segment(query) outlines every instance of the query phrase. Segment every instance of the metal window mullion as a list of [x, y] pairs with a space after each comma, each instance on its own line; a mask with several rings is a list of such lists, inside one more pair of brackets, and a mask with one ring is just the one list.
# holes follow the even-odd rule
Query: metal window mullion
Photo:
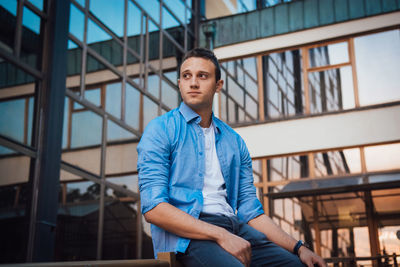
[[28, 129], [29, 111], [29, 98], [25, 98], [24, 113], [24, 144], [28, 144]]
[[115, 123], [126, 130], [129, 131], [139, 137], [141, 136], [141, 133], [116, 117], [100, 108], [87, 100], [83, 99], [81, 99], [74, 93], [69, 89], [66, 90], [66, 95], [83, 106], [84, 106], [90, 110], [90, 111], [95, 113], [100, 116], [107, 115], [109, 120], [113, 121]]
[[123, 46], [123, 41], [121, 41], [119, 37], [111, 30], [99, 19], [89, 11], [88, 12], [88, 17], [92, 20], [103, 30], [112, 37], [112, 40], [115, 40], [119, 45]]
[[[161, 110], [162, 96], [162, 84], [163, 64], [163, 34], [161, 30], [159, 33], [159, 68], [158, 72], [159, 80], [159, 100], [158, 111], [158, 115], [160, 115], [162, 114]], [[160, 25], [162, 29], [162, 16], [163, 0], [159, 0], [160, 4], [160, 15], [159, 13], [160, 21]]]
[[29, 147], [25, 145], [15, 141], [7, 137], [0, 134], [0, 145], [12, 150], [16, 151], [24, 155], [30, 157], [35, 158], [37, 157], [37, 153], [34, 149]]
[[188, 30], [193, 36], [194, 34], [189, 28], [186, 23], [187, 19], [187, 9], [189, 9], [189, 8], [185, 6], [185, 22], [182, 22], [168, 6], [169, 5], [163, 4], [163, 6], [174, 18], [175, 19], [177, 20], [180, 25], [181, 26]]
[[[84, 17], [84, 30], [83, 43], [81, 43], [82, 51], [81, 67], [80, 86], [80, 97], [83, 99], [85, 95], [86, 80], [87, 56], [87, 41], [88, 21], [88, 16], [89, 0], [85, 0]], [[71, 37], [71, 34], [68, 35]], [[78, 39], [76, 38], [75, 38], [73, 39]]]
[[121, 186], [107, 181], [108, 180], [102, 181], [99, 176], [89, 172], [76, 166], [71, 164], [64, 161], [61, 161], [61, 169], [65, 170], [66, 171], [88, 180], [92, 182], [100, 184], [104, 182], [105, 186], [120, 192], [124, 194], [137, 200], [139, 197], [138, 193], [136, 193]]
[[127, 47], [128, 43], [127, 32], [127, 27], [128, 7], [128, 0], [124, 0], [124, 30], [123, 41], [124, 39], [123, 46], [123, 73], [122, 84], [121, 91], [122, 89], [121, 96], [121, 120], [125, 122], [125, 117], [126, 103], [125, 98], [126, 100], [126, 90], [127, 70]]
[[29, 1], [25, 1], [24, 4], [26, 6], [34, 13], [40, 17], [45, 20], [47, 20], [48, 17], [47, 14], [42, 11], [37, 7], [30, 2]]
[[17, 58], [19, 58], [21, 50], [22, 29], [23, 9], [25, 0], [20, 0], [18, 1], [17, 10], [17, 15], [15, 32], [14, 41], [14, 56]]
[[144, 87], [143, 76], [143, 72], [144, 50], [144, 45], [145, 37], [144, 39], [145, 33], [143, 33], [144, 19], [145, 17], [143, 12], [141, 12], [140, 19], [140, 51], [139, 76], [139, 84], [143, 89]]
[[101, 147], [100, 170], [100, 178], [102, 182], [100, 184], [100, 190], [99, 213], [98, 224], [97, 247], [97, 260], [101, 260], [102, 258], [103, 230], [104, 232], [104, 213], [105, 205], [104, 207], [105, 199], [105, 176], [106, 154], [107, 132], [107, 114], [102, 115], [102, 140]]
[[38, 79], [42, 80], [44, 75], [43, 74], [43, 73], [34, 68], [33, 68], [24, 62], [19, 59], [15, 54], [13, 55], [7, 52], [6, 52], [2, 49], [0, 49], [0, 58], [4, 59], [4, 60], [9, 62], [26, 72], [35, 78]]
[[185, 16], [184, 14], [185, 20], [185, 21], [183, 25], [184, 25], [184, 50], [187, 51], [188, 49], [188, 31], [189, 29], [186, 23], [187, 21], [187, 9], [186, 4], [184, 9], [185, 13]]
[[183, 53], [185, 53], [186, 50], [171, 36], [168, 32], [163, 29], [159, 29], [164, 33], [162, 34], [166, 35], [169, 40]]

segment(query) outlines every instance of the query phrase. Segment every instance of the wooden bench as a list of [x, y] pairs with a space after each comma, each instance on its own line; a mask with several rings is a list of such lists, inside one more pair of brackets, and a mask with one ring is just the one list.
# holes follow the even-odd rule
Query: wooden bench
[[91, 261], [80, 261], [58, 262], [34, 263], [7, 264], [0, 264], [0, 266], [19, 267], [184, 267], [176, 261], [175, 254], [172, 252], [165, 252], [163, 253], [158, 253], [158, 259], [150, 259], [128, 260], [113, 260]]

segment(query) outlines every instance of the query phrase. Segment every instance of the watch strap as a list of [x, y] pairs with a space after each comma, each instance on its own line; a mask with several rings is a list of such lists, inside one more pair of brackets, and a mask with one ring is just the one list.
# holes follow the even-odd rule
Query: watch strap
[[299, 240], [296, 244], [293, 250], [293, 253], [298, 256], [300, 255], [298, 253], [301, 246], [304, 245], [304, 241], [300, 240]]

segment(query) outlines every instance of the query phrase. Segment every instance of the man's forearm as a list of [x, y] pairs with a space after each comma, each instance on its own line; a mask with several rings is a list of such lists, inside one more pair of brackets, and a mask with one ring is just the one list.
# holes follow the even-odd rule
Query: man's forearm
[[192, 239], [196, 239], [211, 240], [216, 241], [226, 230], [220, 227], [204, 222], [193, 217], [168, 203], [163, 202], [158, 205], [154, 208], [146, 213], [144, 216], [147, 221], [167, 231], [175, 234], [179, 236]]
[[291, 252], [293, 252], [293, 249], [297, 242], [295, 239], [285, 232], [277, 225], [273, 222], [271, 218], [263, 214], [249, 221], [248, 224], [257, 230], [265, 234], [269, 240], [273, 242]]
[[211, 240], [215, 242], [229, 253], [234, 256], [246, 266], [249, 266], [251, 259], [251, 248], [250, 243], [242, 238], [231, 233], [225, 229], [194, 218], [188, 214], [173, 206], [167, 203], [159, 203], [156, 207], [149, 211], [144, 216], [147, 221], [165, 230], [182, 237], [193, 239]]

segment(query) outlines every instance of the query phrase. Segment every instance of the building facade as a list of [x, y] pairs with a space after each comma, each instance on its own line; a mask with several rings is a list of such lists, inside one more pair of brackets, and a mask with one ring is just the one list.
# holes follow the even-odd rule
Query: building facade
[[221, 63], [224, 87], [214, 100], [214, 113], [237, 130], [245, 140], [253, 159], [254, 181], [266, 213], [286, 231], [296, 238], [305, 240], [333, 266], [377, 265], [379, 261], [393, 263], [393, 259], [381, 255], [400, 254], [400, 240], [395, 237], [400, 231], [400, 139], [400, 1], [374, 0], [215, 1], [177, 0], [70, 0], [56, 1], [36, 0], [0, 1], [0, 210], [1, 262], [92, 260], [148, 258], [153, 256], [149, 226], [141, 216], [137, 183], [136, 146], [145, 127], [150, 120], [178, 106], [181, 101], [177, 84], [177, 69], [185, 52], [196, 46], [212, 47]]

